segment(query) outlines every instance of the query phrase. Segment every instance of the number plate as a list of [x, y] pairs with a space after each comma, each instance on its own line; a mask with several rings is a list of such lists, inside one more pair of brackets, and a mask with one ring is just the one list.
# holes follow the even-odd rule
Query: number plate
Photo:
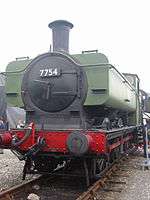
[[46, 69], [41, 69], [40, 72], [40, 77], [47, 77], [60, 76], [60, 69], [56, 68], [50, 68]]

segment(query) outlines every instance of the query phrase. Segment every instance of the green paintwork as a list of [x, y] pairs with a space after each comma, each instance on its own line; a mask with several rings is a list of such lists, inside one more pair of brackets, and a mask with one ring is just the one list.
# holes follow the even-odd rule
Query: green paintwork
[[[102, 105], [127, 111], [135, 111], [136, 109], [136, 97], [135, 93], [132, 89], [127, 82], [124, 81], [124, 80], [116, 70], [109, 65], [107, 65], [108, 61], [108, 59], [102, 54], [97, 53], [93, 54], [84, 54], [74, 55], [74, 56], [78, 61], [81, 64], [86, 64], [83, 67], [87, 75], [88, 87], [88, 92], [86, 100], [84, 104], [85, 105]], [[106, 65], [99, 65], [101, 63], [106, 63]], [[97, 91], [101, 91], [97, 93], [92, 92], [94, 91], [93, 90]], [[92, 66], [92, 64], [94, 64], [98, 66]]]
[[[24, 60], [17, 60], [12, 62], [7, 65], [6, 70], [7, 75], [6, 78], [6, 86], [7, 102], [11, 105], [21, 107], [23, 107], [23, 103], [21, 97], [21, 85], [23, 73], [23, 71], [21, 72], [18, 71], [25, 70], [25, 69], [27, 66], [32, 60], [26, 59]], [[107, 58], [104, 54], [98, 53], [89, 53], [85, 54], [80, 54], [72, 55], [72, 59], [73, 57], [78, 63], [83, 64], [89, 64], [104, 63], [108, 63], [108, 59]], [[89, 79], [94, 79], [93, 74], [91, 74], [91, 78]], [[12, 72], [14, 73], [9, 73]], [[88, 69], [87, 70], [88, 72]], [[90, 77], [90, 74], [89, 75]]]
[[[108, 61], [107, 57], [103, 54], [97, 53], [86, 53], [82, 54], [71, 55], [72, 58], [83, 67], [87, 75], [88, 89], [87, 97], [83, 105], [104, 105], [108, 107], [111, 107], [131, 112], [136, 110], [137, 105], [136, 100], [136, 94], [129, 85], [120, 75], [115, 69], [108, 65]], [[8, 103], [14, 106], [23, 107], [21, 96], [21, 85], [23, 73], [28, 64], [32, 61], [30, 60], [20, 60], [9, 63], [6, 69], [7, 75], [6, 83], [7, 99]], [[15, 71], [12, 74], [11, 71]], [[20, 72], [18, 71], [23, 70]]]
[[148, 113], [150, 113], [150, 99], [146, 99], [145, 102], [145, 107], [144, 111]]
[[136, 112], [135, 112], [131, 115], [130, 120], [132, 124], [141, 124], [142, 122], [142, 110], [140, 109], [141, 107], [140, 103], [141, 105], [141, 103], [139, 91], [139, 86], [140, 80], [138, 76], [137, 75], [137, 74], [124, 73], [124, 75], [131, 84], [135, 89], [137, 93], [136, 100], [135, 105], [136, 103]]
[[13, 105], [11, 106], [23, 107], [23, 103], [21, 97], [21, 84], [24, 71], [27, 66], [31, 61], [32, 60], [27, 59], [25, 60], [17, 60], [12, 62], [7, 65], [6, 70], [6, 82], [5, 86], [6, 90], [6, 95], [8, 104]]
[[83, 53], [85, 54], [80, 54], [72, 55], [72, 56], [75, 60], [81, 64], [85, 65], [94, 64], [104, 63], [108, 63], [108, 59], [104, 54], [98, 53]]

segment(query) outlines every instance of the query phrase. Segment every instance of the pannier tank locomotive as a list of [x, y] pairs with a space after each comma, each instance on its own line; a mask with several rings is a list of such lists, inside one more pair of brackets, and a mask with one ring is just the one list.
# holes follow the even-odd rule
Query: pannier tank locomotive
[[[7, 101], [12, 104], [15, 102], [26, 111], [26, 120], [25, 127], [21, 129], [14, 129], [7, 131], [0, 136], [0, 143], [2, 148], [9, 148], [13, 150], [21, 160], [25, 160], [25, 164], [23, 172], [25, 179], [26, 173], [52, 173], [60, 166], [65, 166], [66, 173], [79, 173], [83, 172], [82, 175], [86, 177], [87, 185], [94, 178], [99, 176], [104, 169], [117, 158], [138, 142], [138, 135], [140, 134], [141, 120], [141, 108], [139, 94], [139, 79], [137, 75], [133, 74], [121, 74], [114, 66], [110, 64], [107, 57], [96, 50], [88, 51], [84, 51], [80, 54], [72, 55], [69, 54], [69, 31], [73, 28], [73, 24], [67, 21], [61, 20], [57, 20], [48, 25], [52, 29], [53, 43], [53, 51], [42, 54], [33, 59], [21, 60], [17, 60], [9, 64], [7, 68], [6, 91]], [[19, 81], [15, 82], [15, 89], [13, 83], [17, 76]], [[12, 71], [16, 66], [16, 71]]]

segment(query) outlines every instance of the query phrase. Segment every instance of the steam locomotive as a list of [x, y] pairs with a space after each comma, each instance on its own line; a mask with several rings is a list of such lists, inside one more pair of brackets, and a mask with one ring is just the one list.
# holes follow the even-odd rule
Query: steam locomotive
[[69, 44], [69, 31], [73, 28], [73, 24], [67, 21], [62, 20], [58, 20], [49, 24], [53, 34], [53, 51], [42, 54], [31, 60], [28, 58], [18, 59], [7, 66], [6, 91], [7, 101], [13, 105], [19, 106], [25, 109], [26, 113], [26, 120], [25, 127], [21, 129], [11, 129], [0, 136], [0, 147], [12, 149], [16, 153], [20, 160], [25, 160], [25, 164], [23, 172], [23, 179], [29, 173], [52, 173], [57, 170], [58, 166], [65, 166], [65, 172], [81, 174], [86, 177], [87, 184], [89, 184], [90, 180], [101, 175], [101, 172], [123, 153], [127, 151], [140, 141], [138, 139], [141, 132], [142, 121], [141, 108], [141, 104], [139, 88], [139, 79], [137, 75], [133, 74], [121, 74], [114, 66], [110, 64], [107, 57], [96, 50], [90, 51], [84, 51], [80, 54], [70, 55], [68, 50]]

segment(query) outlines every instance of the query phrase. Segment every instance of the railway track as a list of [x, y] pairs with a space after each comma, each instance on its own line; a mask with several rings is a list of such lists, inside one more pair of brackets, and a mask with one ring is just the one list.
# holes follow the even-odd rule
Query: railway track
[[36, 200], [39, 199], [60, 200], [73, 200], [77, 198], [82, 192], [86, 190], [86, 187], [84, 183], [85, 181], [80, 179], [76, 179], [76, 177], [72, 177], [70, 180], [70, 177], [66, 177], [54, 176], [56, 175], [48, 177], [42, 176], [33, 180], [27, 182], [23, 184], [18, 185], [0, 193], [0, 200], [25, 200], [29, 198], [30, 200], [29, 196], [33, 196]]
[[[123, 157], [125, 158], [121, 159], [119, 163], [115, 163], [106, 173], [104, 173], [102, 177], [97, 181], [85, 192], [76, 199], [77, 200], [95, 200], [97, 199], [96, 195], [97, 191], [101, 189], [105, 190], [110, 191], [112, 190], [113, 192], [113, 189], [107, 188], [106, 190], [105, 186], [109, 183], [108, 182], [116, 183], [118, 184], [122, 182], [112, 181], [111, 179], [114, 174], [115, 176], [116, 171], [120, 170], [119, 169], [120, 163], [121, 163], [126, 159], [128, 158]], [[117, 191], [116, 189], [115, 191]]]
[[113, 164], [102, 176], [99, 180], [95, 182], [92, 186], [87, 189], [84, 180], [73, 177], [70, 180], [70, 177], [63, 177], [55, 176], [48, 177], [42, 176], [33, 180], [27, 182], [11, 188], [5, 191], [0, 193], [0, 200], [16, 200], [35, 199], [47, 200], [45, 199], [52, 200], [76, 200], [95, 200], [97, 199], [96, 195], [97, 191], [102, 190], [108, 191], [121, 192], [120, 188], [115, 189], [109, 188], [105, 186], [109, 183], [120, 185], [118, 184], [125, 184], [125, 182], [115, 181], [115, 176], [117, 176], [117, 172], [121, 170], [125, 170], [125, 169], [121, 167], [126, 163], [126, 161], [130, 159], [132, 157], [125, 156]]

